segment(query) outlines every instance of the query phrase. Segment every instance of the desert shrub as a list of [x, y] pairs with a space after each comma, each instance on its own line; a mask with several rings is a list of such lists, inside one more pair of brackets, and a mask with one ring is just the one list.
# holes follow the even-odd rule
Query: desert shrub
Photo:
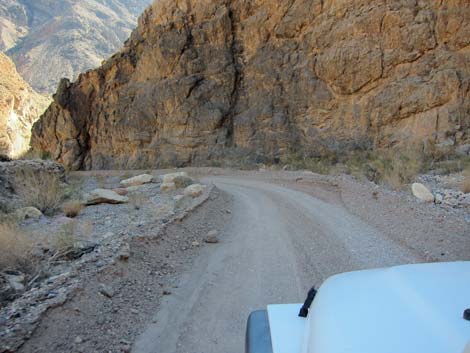
[[425, 170], [425, 159], [421, 151], [418, 149], [408, 148], [410, 149], [393, 149], [381, 150], [371, 155], [370, 161], [368, 163], [372, 170], [374, 170], [374, 176], [370, 179], [376, 182], [383, 182], [395, 189], [400, 189], [403, 185], [411, 182], [417, 175]]
[[17, 193], [23, 201], [26, 206], [32, 206], [37, 208], [46, 214], [51, 214], [58, 208], [62, 201], [64, 196], [64, 191], [58, 176], [52, 173], [42, 170], [34, 170], [30, 168], [25, 168], [17, 171], [15, 178], [15, 188]]
[[301, 152], [289, 154], [281, 158], [281, 164], [285, 165], [289, 165], [292, 169], [297, 170], [309, 170], [316, 173], [323, 174], [327, 174], [331, 172], [338, 161], [338, 156], [333, 152], [328, 152], [319, 157], [305, 156]]
[[70, 222], [61, 226], [59, 231], [54, 237], [52, 243], [52, 247], [61, 257], [72, 251], [78, 246], [78, 241], [76, 232], [77, 226], [77, 222]]
[[63, 204], [62, 208], [64, 213], [67, 217], [72, 218], [76, 217], [80, 214], [84, 207], [83, 203], [79, 201], [69, 201]]
[[461, 185], [461, 191], [465, 193], [470, 193], [470, 168], [464, 172], [464, 178]]
[[19, 229], [17, 225], [11, 222], [0, 223], [0, 272], [8, 270], [19, 270], [25, 272], [29, 272], [33, 270], [35, 266], [33, 252], [36, 244], [31, 235]]
[[80, 177], [68, 177], [67, 179], [67, 183], [64, 187], [64, 199], [69, 200], [78, 200], [83, 196], [85, 188], [84, 183], [84, 178]]
[[38, 151], [29, 149], [29, 150], [23, 153], [18, 159], [25, 160], [32, 160], [36, 159], [47, 160], [51, 160], [52, 158], [50, 152], [44, 151]]
[[91, 248], [86, 246], [89, 241], [93, 228], [91, 223], [88, 222], [80, 224], [75, 220], [73, 220], [61, 226], [60, 230], [51, 238], [50, 245], [54, 252], [53, 260], [61, 259], [70, 260], [79, 258]]

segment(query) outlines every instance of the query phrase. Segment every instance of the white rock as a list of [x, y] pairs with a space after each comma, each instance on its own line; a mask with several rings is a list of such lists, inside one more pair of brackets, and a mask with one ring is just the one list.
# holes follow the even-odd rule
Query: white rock
[[15, 216], [21, 220], [30, 219], [38, 219], [43, 215], [41, 211], [34, 207], [26, 207], [17, 210], [14, 212]]
[[143, 174], [127, 179], [121, 181], [120, 184], [121, 185], [125, 187], [143, 185], [143, 184], [152, 183], [154, 178], [152, 175], [148, 174]]
[[18, 292], [22, 292], [25, 288], [24, 285], [25, 279], [24, 275], [21, 274], [17, 275], [7, 275], [6, 273], [5, 277], [7, 280], [9, 284], [14, 290]]
[[176, 203], [177, 202], [181, 201], [184, 197], [184, 195], [177, 195], [173, 197], [173, 199]]
[[423, 201], [428, 202], [433, 202], [435, 198], [434, 197], [434, 196], [423, 184], [419, 183], [413, 183], [412, 186], [412, 192], [415, 197]]
[[176, 172], [178, 173], [173, 173], [167, 174], [162, 176], [162, 179], [163, 183], [174, 183], [176, 178], [181, 177], [188, 177], [188, 174], [185, 172]]
[[163, 192], [170, 192], [176, 190], [176, 186], [174, 182], [165, 182], [160, 185], [160, 191]]
[[185, 196], [197, 197], [201, 195], [203, 193], [204, 187], [200, 184], [194, 184], [185, 188], [184, 193]]
[[125, 203], [129, 201], [128, 197], [122, 196], [111, 190], [107, 189], [95, 189], [89, 193], [86, 197], [86, 205], [92, 205], [104, 203], [116, 204]]

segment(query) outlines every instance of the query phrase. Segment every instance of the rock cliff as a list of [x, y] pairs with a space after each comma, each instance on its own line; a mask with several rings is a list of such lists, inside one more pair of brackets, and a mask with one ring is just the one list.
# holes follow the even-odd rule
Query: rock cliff
[[275, 161], [284, 155], [294, 152], [314, 156], [331, 151], [413, 144], [429, 140], [438, 146], [454, 146], [470, 142], [470, 3], [466, 0], [395, 1], [335, 0], [206, 0], [158, 0], [141, 16], [138, 26], [122, 49], [99, 68], [80, 75], [76, 82], [62, 81], [52, 104], [34, 128], [32, 142], [34, 149], [47, 151], [71, 169], [134, 168], [152, 166], [198, 164], [213, 159], [241, 156], [260, 161]]
[[47, 98], [35, 92], [21, 77], [16, 70], [14, 64], [7, 56], [0, 52], [0, 154], [12, 157], [17, 157], [27, 150], [29, 146], [32, 125], [44, 111], [50, 102]]

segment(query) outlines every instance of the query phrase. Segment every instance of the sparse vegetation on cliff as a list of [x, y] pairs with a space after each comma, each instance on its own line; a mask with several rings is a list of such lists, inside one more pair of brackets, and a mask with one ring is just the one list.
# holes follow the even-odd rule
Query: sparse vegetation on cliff
[[459, 172], [470, 166], [470, 157], [458, 156], [449, 151], [449, 153], [435, 152], [439, 150], [430, 147], [419, 146], [415, 147], [374, 150], [359, 150], [342, 153], [329, 152], [323, 157], [302, 157], [299, 153], [282, 158], [281, 162], [293, 169], [304, 169], [323, 174], [333, 174], [344, 173], [352, 175], [358, 178], [366, 178], [377, 183], [384, 183], [395, 189], [399, 189], [413, 180], [417, 175], [431, 170], [439, 174], [445, 174]]

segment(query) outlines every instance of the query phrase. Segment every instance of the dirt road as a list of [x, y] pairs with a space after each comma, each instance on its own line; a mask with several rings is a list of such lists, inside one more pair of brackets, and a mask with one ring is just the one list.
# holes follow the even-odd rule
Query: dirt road
[[338, 272], [406, 263], [421, 262], [426, 260], [415, 252], [386, 236], [349, 213], [339, 205], [323, 201], [301, 192], [259, 181], [226, 177], [213, 177], [208, 179], [234, 197], [233, 217], [220, 236], [222, 242], [213, 248], [204, 248], [191, 270], [184, 275], [178, 288], [173, 291], [173, 295], [164, 299], [152, 325], [138, 338], [133, 349], [133, 353], [216, 353], [239, 353], [244, 351], [244, 333], [246, 319], [250, 311], [264, 307], [270, 303], [301, 302], [310, 286], [319, 285], [329, 276]]

